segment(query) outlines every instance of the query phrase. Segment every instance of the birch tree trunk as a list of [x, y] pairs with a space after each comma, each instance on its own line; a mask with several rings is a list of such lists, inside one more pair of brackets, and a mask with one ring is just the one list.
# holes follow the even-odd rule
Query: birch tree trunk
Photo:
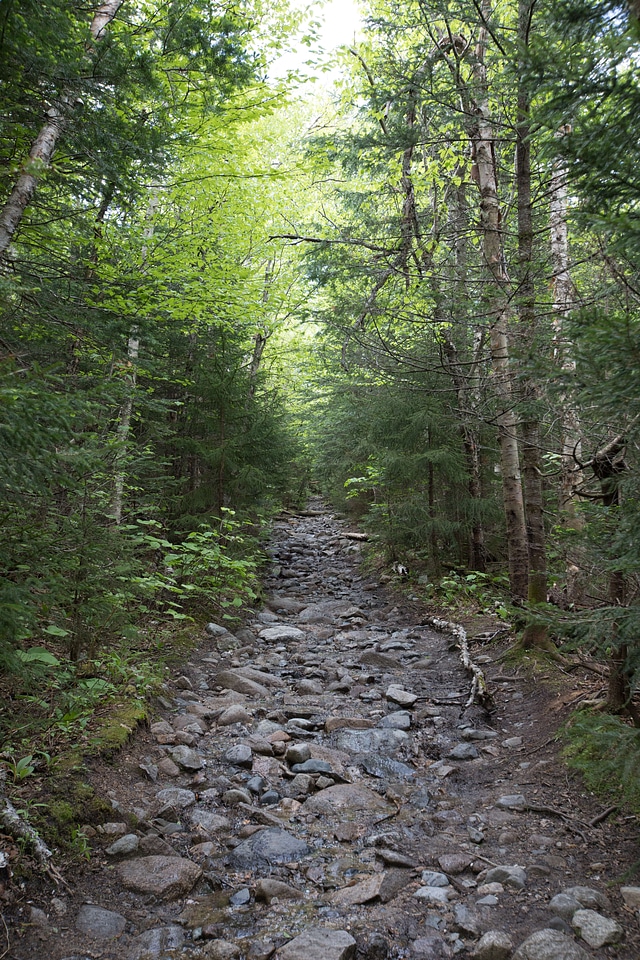
[[470, 132], [475, 163], [475, 174], [480, 192], [480, 215], [484, 261], [492, 284], [491, 302], [490, 345], [494, 388], [498, 404], [497, 420], [504, 509], [506, 522], [509, 575], [512, 594], [523, 599], [527, 598], [529, 555], [517, 434], [518, 428], [510, 357], [509, 328], [512, 311], [509, 301], [509, 281], [504, 254], [497, 175], [494, 152], [494, 131], [490, 115], [485, 57], [488, 32], [485, 25], [491, 16], [489, 0], [482, 0], [483, 22], [476, 47], [475, 79], [478, 93], [474, 106], [476, 119]]
[[[0, 213], [0, 259], [5, 256], [24, 213], [35, 192], [39, 178], [49, 166], [57, 144], [66, 124], [69, 112], [73, 107], [69, 92], [62, 94], [59, 105], [53, 105], [47, 110], [45, 122], [34, 140], [27, 160], [23, 163], [21, 172]], [[93, 41], [97, 43], [102, 39], [110, 22], [113, 20], [124, 0], [105, 0], [96, 11], [90, 26], [90, 34]], [[87, 48], [88, 55], [95, 51], [92, 45]]]

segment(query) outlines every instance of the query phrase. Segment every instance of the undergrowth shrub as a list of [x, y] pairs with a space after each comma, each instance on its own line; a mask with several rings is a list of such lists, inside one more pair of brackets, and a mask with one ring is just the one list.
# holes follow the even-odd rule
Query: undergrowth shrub
[[634, 727], [615, 716], [585, 712], [579, 713], [567, 728], [565, 734], [568, 742], [563, 753], [570, 766], [580, 771], [591, 789], [616, 801], [625, 804], [636, 813], [640, 813], [640, 729]]

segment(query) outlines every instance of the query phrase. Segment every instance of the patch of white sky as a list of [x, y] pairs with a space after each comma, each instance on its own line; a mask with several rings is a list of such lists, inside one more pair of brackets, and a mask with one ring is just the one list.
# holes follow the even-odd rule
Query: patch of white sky
[[317, 28], [317, 39], [309, 46], [301, 42], [297, 48], [282, 55], [272, 64], [269, 73], [275, 79], [284, 77], [291, 71], [296, 71], [304, 77], [314, 78], [324, 86], [330, 86], [336, 78], [335, 53], [340, 46], [352, 46], [361, 34], [363, 29], [362, 14], [355, 0], [327, 0], [323, 3], [306, 3], [302, 0], [290, 0], [292, 7], [307, 11], [311, 19], [319, 24]]

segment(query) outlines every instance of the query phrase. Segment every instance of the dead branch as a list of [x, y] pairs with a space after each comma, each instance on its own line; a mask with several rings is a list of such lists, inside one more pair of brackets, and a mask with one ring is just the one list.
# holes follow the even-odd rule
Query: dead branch
[[438, 618], [428, 617], [427, 622], [437, 630], [441, 632], [448, 632], [454, 637], [460, 649], [460, 655], [463, 666], [472, 676], [471, 686], [468, 698], [462, 710], [468, 709], [476, 700], [485, 707], [492, 702], [492, 697], [489, 691], [485, 675], [479, 666], [471, 659], [466, 631], [461, 625]]

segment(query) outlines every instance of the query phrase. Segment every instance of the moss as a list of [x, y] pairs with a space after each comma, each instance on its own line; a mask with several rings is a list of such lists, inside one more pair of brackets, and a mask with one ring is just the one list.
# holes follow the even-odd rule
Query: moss
[[107, 717], [101, 719], [96, 732], [94, 742], [100, 753], [107, 756], [111, 755], [119, 751], [129, 740], [138, 725], [147, 719], [147, 704], [143, 701], [135, 700], [127, 703], [117, 703], [112, 706]]

